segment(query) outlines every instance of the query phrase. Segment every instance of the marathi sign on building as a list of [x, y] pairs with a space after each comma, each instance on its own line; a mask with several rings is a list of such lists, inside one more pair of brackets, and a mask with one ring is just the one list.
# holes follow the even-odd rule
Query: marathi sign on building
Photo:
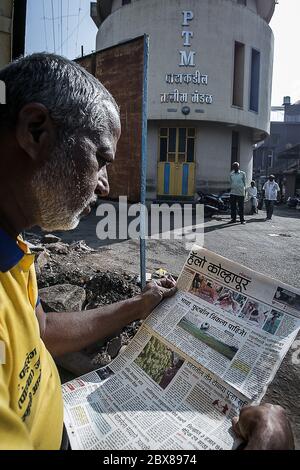
[[[193, 73], [167, 73], [165, 77], [165, 82], [168, 84], [173, 84], [178, 85], [176, 88], [169, 92], [163, 93], [160, 94], [160, 103], [179, 103], [186, 104], [190, 103], [195, 104], [207, 104], [209, 105], [213, 103], [213, 95], [202, 91], [202, 90], [195, 89], [190, 92], [180, 90], [179, 85], [188, 85], [208, 86], [208, 74], [202, 74], [198, 69]], [[196, 66], [195, 62], [196, 52], [189, 49], [184, 49], [179, 51], [180, 57], [179, 67], [186, 67], [188, 68]], [[194, 32], [189, 29], [183, 29], [182, 34], [184, 48], [190, 48], [192, 45], [191, 41], [194, 37]], [[189, 10], [185, 10], [182, 12], [183, 18], [182, 26], [185, 28], [189, 28], [195, 14]]]

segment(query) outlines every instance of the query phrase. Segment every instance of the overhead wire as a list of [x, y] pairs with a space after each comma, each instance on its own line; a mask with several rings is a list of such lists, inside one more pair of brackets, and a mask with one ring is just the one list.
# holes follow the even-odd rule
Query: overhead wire
[[79, 0], [79, 4], [78, 17], [77, 32], [75, 46], [75, 56], [76, 54], [78, 43], [79, 32], [80, 20], [81, 10], [82, 0]]
[[[68, 38], [69, 30], [69, 13], [70, 1], [68, 0], [67, 7], [67, 36]], [[66, 54], [68, 57], [68, 52], [69, 44], [67, 39], [67, 47], [66, 45], [67, 54]]]
[[43, 0], [43, 13], [44, 29], [45, 39], [46, 51], [48, 51], [48, 45], [47, 32], [46, 23], [45, 6], [45, 0]]
[[56, 30], [57, 34], [57, 53], [60, 53], [60, 0], [55, 0], [56, 7], [57, 13], [57, 19], [55, 19]]
[[[63, 45], [71, 38], [76, 31], [78, 27], [77, 25], [71, 32], [68, 37], [67, 37], [63, 43]], [[87, 12], [82, 18], [80, 21], [79, 26], [80, 26], [87, 17], [89, 14], [89, 12]]]
[[[76, 14], [70, 15], [69, 16], [68, 14], [69, 18], [74, 17], [78, 17], [78, 16], [77, 12]], [[48, 20], [52, 21], [52, 15], [51, 17], [47, 17], [46, 15], [45, 19]], [[60, 20], [61, 16], [57, 17], [55, 17], [54, 20], [57, 21], [55, 20]], [[64, 20], [66, 17], [67, 19], [67, 15], [66, 15], [63, 15]]]
[[54, 12], [54, 4], [53, 0], [51, 0], [52, 16], [52, 21], [53, 37], [54, 49], [54, 53], [56, 53], [56, 44], [55, 29]]
[[61, 43], [60, 48], [61, 54], [62, 56], [63, 50], [62, 46], [63, 40], [63, 0], [60, 0], [60, 9], [61, 13], [60, 18], [61, 34]]

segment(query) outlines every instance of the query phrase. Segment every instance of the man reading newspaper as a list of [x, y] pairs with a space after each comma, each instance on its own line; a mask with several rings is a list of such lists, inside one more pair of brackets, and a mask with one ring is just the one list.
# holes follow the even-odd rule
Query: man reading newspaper
[[[63, 405], [60, 381], [53, 357], [81, 349], [97, 340], [107, 337], [135, 319], [146, 318], [162, 300], [175, 295], [176, 287], [172, 279], [150, 284], [142, 294], [131, 300], [85, 312], [57, 314], [53, 313], [45, 314], [39, 302], [33, 256], [18, 234], [37, 224], [45, 230], [68, 230], [76, 227], [82, 214], [87, 211], [96, 195], [107, 196], [109, 189], [106, 166], [113, 162], [120, 133], [119, 110], [113, 98], [97, 80], [76, 64], [56, 55], [37, 54], [15, 61], [0, 72], [0, 78], [6, 85], [6, 105], [0, 105], [0, 136], [1, 148], [0, 171], [0, 340], [1, 344], [0, 379], [0, 449], [60, 449], [62, 443], [63, 423]], [[79, 447], [91, 448], [104, 443], [102, 437], [107, 435], [112, 443], [131, 448], [143, 440], [120, 414], [116, 412], [117, 428], [127, 427], [126, 434], [118, 433], [104, 418], [110, 404], [99, 398], [98, 379], [112, 392], [114, 385], [118, 389], [112, 369], [98, 372], [87, 384], [81, 379], [65, 388], [65, 404], [71, 403], [72, 426], [78, 426], [76, 437]], [[269, 405], [244, 408], [234, 423], [234, 432], [246, 443], [246, 448], [289, 449], [293, 447], [293, 439], [285, 413], [281, 408]], [[162, 345], [159, 349], [169, 373], [164, 375], [164, 383], [167, 391], [172, 387], [172, 375], [181, 367], [185, 368], [186, 376], [196, 383], [206, 371], [195, 368], [195, 361], [189, 364]], [[150, 385], [144, 387], [144, 397], [132, 404], [130, 400], [131, 388], [120, 390], [120, 396], [127, 396], [126, 405], [133, 406], [142, 419], [154, 419], [152, 414], [143, 414], [146, 401], [150, 409], [160, 405]], [[227, 413], [230, 408], [222, 398], [215, 400], [215, 414]], [[84, 416], [88, 406], [94, 423], [88, 428], [84, 427]], [[157, 365], [150, 370], [155, 380], [162, 380], [160, 369]], [[150, 365], [141, 353], [140, 362], [147, 369]], [[192, 409], [186, 407], [186, 418], [191, 417]], [[178, 438], [185, 445], [186, 439], [179, 433]], [[76, 392], [76, 396], [68, 396], [66, 390]], [[92, 429], [98, 421], [98, 435]], [[81, 398], [89, 400], [81, 408]], [[138, 341], [144, 336], [148, 334], [142, 331]], [[136, 380], [130, 375], [131, 385]], [[188, 384], [182, 380], [182, 389]], [[126, 355], [133, 351], [128, 347]]]
[[178, 280], [178, 292], [160, 304], [146, 320], [126, 350], [107, 366], [63, 385], [66, 425], [73, 449], [199, 450], [238, 449], [241, 445], [248, 449], [266, 449], [293, 448], [293, 440], [290, 426], [281, 408], [270, 405], [258, 406], [286, 353], [296, 337], [300, 324], [300, 291], [251, 270], [196, 245], [186, 261]]

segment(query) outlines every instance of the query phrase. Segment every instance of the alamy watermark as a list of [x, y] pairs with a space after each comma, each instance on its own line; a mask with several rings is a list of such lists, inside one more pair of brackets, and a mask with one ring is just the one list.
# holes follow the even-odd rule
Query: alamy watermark
[[185, 245], [188, 250], [195, 244], [203, 247], [204, 239], [204, 205], [182, 204], [177, 203], [171, 204], [164, 203], [160, 204], [153, 203], [148, 206], [141, 204], [128, 204], [128, 200], [126, 196], [121, 196], [117, 205], [110, 202], [100, 204], [97, 209], [96, 213], [97, 217], [101, 218], [96, 227], [96, 234], [99, 240], [122, 240], [129, 239], [136, 240], [140, 239], [151, 240], [181, 240]]
[[2, 104], [6, 104], [6, 86], [4, 82], [0, 80], [0, 105]]

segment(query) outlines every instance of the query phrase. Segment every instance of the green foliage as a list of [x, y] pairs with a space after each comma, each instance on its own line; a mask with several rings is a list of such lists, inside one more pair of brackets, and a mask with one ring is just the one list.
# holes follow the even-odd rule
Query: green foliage
[[140, 355], [135, 361], [137, 365], [143, 369], [156, 383], [160, 383], [164, 374], [165, 370], [172, 367], [172, 352], [157, 339], [154, 337], [152, 337]]

